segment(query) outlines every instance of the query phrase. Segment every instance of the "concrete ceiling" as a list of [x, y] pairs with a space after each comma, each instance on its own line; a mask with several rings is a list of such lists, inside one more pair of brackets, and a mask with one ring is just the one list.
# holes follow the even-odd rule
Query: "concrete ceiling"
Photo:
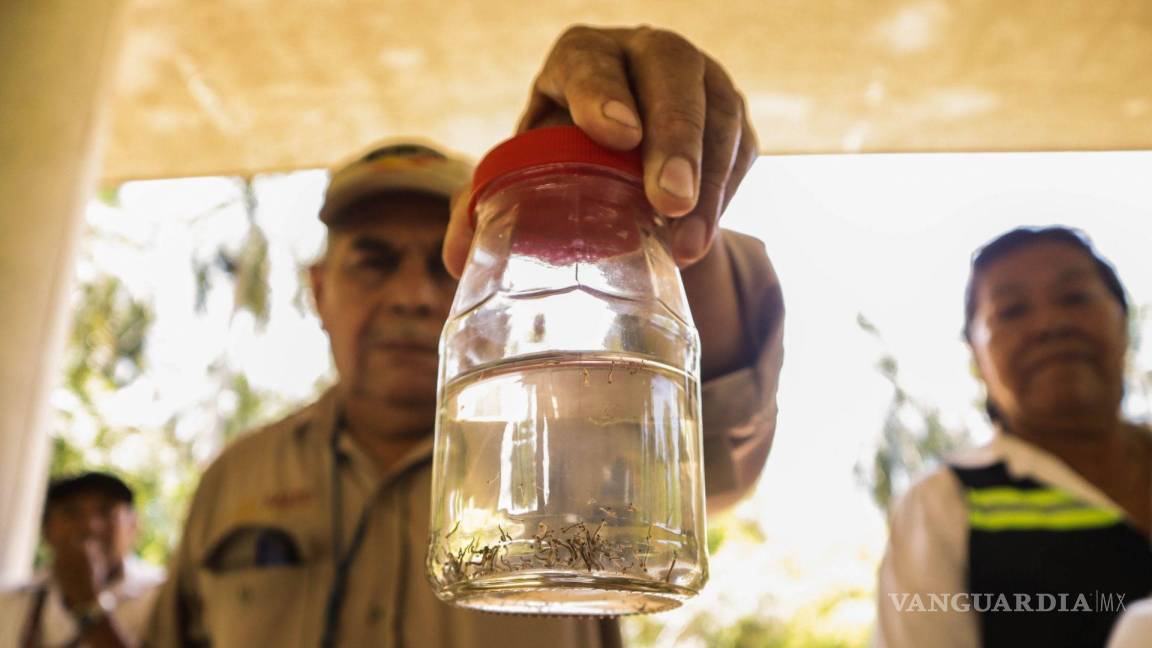
[[724, 2], [556, 0], [423, 1], [135, 0], [128, 10], [125, 47], [114, 95], [113, 118], [103, 169], [106, 182], [140, 178], [261, 172], [326, 166], [382, 137], [420, 134], [476, 156], [510, 133], [526, 98], [529, 85], [553, 39], [568, 23], [651, 24], [679, 31], [720, 60], [746, 94], [765, 153], [1152, 149], [1152, 0], [741, 0]]

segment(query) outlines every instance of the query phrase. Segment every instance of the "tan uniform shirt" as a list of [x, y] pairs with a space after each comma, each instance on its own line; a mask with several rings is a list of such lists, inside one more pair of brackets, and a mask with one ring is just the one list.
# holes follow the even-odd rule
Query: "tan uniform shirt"
[[[193, 502], [185, 530], [150, 626], [150, 646], [210, 645], [224, 647], [320, 645], [325, 608], [337, 562], [333, 554], [334, 509], [341, 511], [342, 545], [347, 548], [362, 511], [367, 517], [366, 536], [351, 568], [340, 616], [339, 646], [444, 648], [519, 647], [590, 648], [620, 646], [619, 627], [611, 620], [534, 617], [487, 614], [446, 605], [435, 597], [424, 575], [430, 504], [432, 435], [383, 475], [347, 435], [338, 435], [341, 507], [332, 506], [334, 457], [331, 445], [338, 421], [338, 402], [332, 390], [312, 405], [279, 422], [241, 438], [224, 451], [204, 475]], [[757, 355], [748, 367], [707, 382], [702, 386], [707, 494], [730, 499], [748, 490], [759, 474], [771, 444], [776, 418], [776, 386], [782, 359], [782, 304], [778, 284], [759, 240], [725, 232], [740, 297], [741, 321]], [[251, 543], [267, 528], [285, 531], [300, 554], [284, 566], [258, 566], [232, 562], [232, 555], [254, 555]]]

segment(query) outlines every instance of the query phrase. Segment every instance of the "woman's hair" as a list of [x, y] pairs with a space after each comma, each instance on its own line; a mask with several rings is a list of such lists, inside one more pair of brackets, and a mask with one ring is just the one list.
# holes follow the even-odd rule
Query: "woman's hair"
[[1127, 315], [1129, 308], [1124, 287], [1111, 263], [1098, 253], [1088, 237], [1079, 230], [1058, 226], [1039, 228], [1018, 228], [1001, 235], [978, 249], [972, 257], [971, 268], [965, 294], [965, 319], [964, 332], [965, 338], [970, 340], [970, 330], [976, 307], [977, 281], [981, 272], [994, 262], [1022, 248], [1042, 242], [1055, 242], [1070, 245], [1082, 251], [1090, 257], [1101, 279]]
[[[980, 275], [992, 263], [1028, 246], [1045, 242], [1054, 242], [1069, 245], [1085, 253], [1092, 259], [1094, 267], [1107, 288], [1120, 305], [1124, 314], [1128, 316], [1129, 308], [1124, 287], [1111, 263], [1097, 252], [1088, 236], [1079, 230], [1060, 226], [1039, 227], [1027, 227], [1017, 228], [1001, 235], [981, 247], [973, 254], [968, 282], [965, 292], [965, 320], [963, 332], [966, 340], [971, 342], [971, 327], [977, 304], [977, 286]], [[992, 422], [1006, 423], [993, 402], [987, 399], [985, 407]]]

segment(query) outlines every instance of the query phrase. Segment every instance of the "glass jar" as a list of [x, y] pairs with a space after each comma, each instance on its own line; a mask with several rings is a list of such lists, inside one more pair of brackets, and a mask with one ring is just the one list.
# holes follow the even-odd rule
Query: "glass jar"
[[523, 133], [494, 148], [476, 168], [472, 203], [477, 233], [440, 344], [440, 370], [427, 573], [439, 598], [462, 606], [500, 612], [576, 615], [621, 615], [670, 609], [698, 592], [707, 579], [707, 566], [699, 391], [699, 342], [676, 266], [660, 233], [665, 223], [645, 199], [639, 155], [602, 149], [576, 127], [553, 127]]

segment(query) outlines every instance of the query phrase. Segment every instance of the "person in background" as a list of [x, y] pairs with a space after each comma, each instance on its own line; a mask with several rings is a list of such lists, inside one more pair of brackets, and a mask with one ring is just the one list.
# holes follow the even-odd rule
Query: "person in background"
[[[470, 181], [471, 167], [436, 148], [409, 142], [379, 147], [333, 173], [319, 218], [328, 226], [327, 251], [310, 272], [314, 298], [334, 356], [339, 382], [314, 404], [227, 447], [202, 478], [149, 631], [150, 646], [410, 646], [424, 648], [593, 648], [621, 645], [619, 626], [612, 620], [495, 615], [450, 606], [436, 599], [425, 577], [439, 339], [473, 233], [466, 214], [467, 197], [450, 204], [450, 198]], [[602, 145], [617, 149], [642, 148], [647, 196], [655, 208], [675, 219], [669, 235], [702, 340], [702, 399], [707, 496], [713, 508], [730, 504], [751, 488], [764, 465], [775, 430], [777, 381], [782, 359], [782, 297], [761, 242], [717, 228], [718, 218], [758, 153], [741, 97], [719, 64], [676, 34], [660, 30], [575, 27], [559, 38], [539, 75], [520, 129], [572, 121]]]
[[891, 647], [1103, 646], [1123, 606], [1152, 593], [1152, 434], [1121, 415], [1128, 333], [1128, 303], [1116, 272], [1080, 232], [1060, 227], [1012, 230], [987, 244], [974, 256], [966, 297], [965, 334], [987, 393], [987, 411], [996, 428], [994, 439], [985, 446], [959, 456], [912, 487], [891, 512], [889, 545], [880, 569], [877, 645]]
[[45, 646], [88, 646], [94, 648], [114, 648], [138, 645], [156, 595], [163, 580], [163, 571], [142, 562], [131, 553], [137, 537], [138, 527], [131, 488], [113, 474], [90, 472], [56, 480], [50, 484], [45, 503], [42, 529], [44, 541], [51, 550], [51, 562], [47, 572], [30, 584], [0, 594], [0, 648], [23, 648]]

